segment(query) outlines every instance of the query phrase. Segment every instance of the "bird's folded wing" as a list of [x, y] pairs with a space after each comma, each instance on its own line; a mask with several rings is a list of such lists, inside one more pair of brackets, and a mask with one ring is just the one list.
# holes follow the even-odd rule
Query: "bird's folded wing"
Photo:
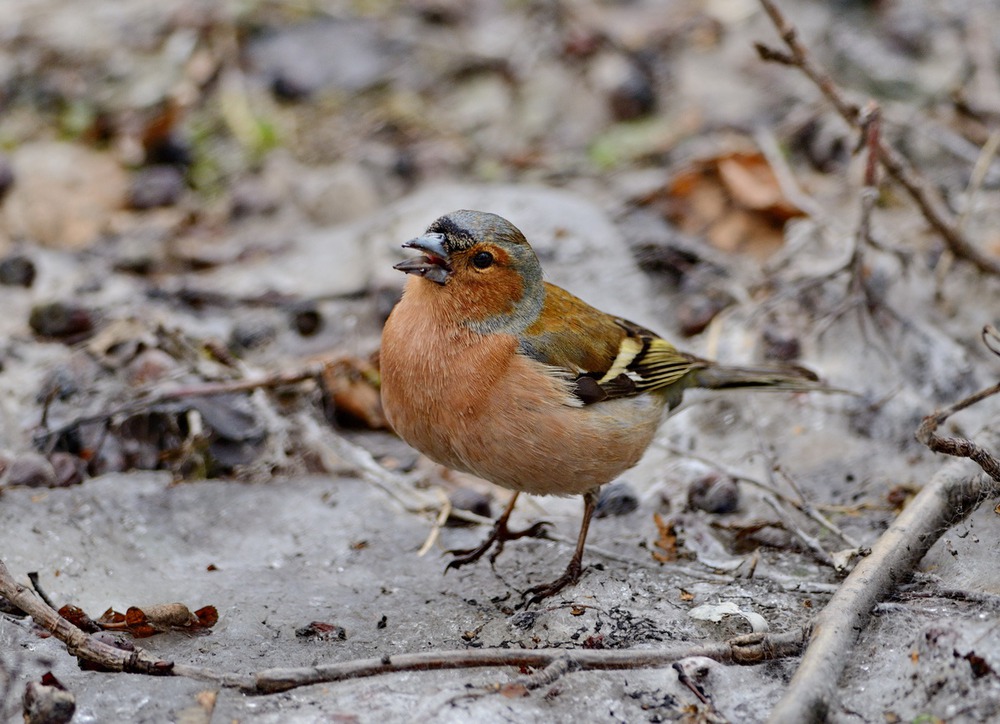
[[521, 352], [558, 370], [575, 383], [573, 392], [585, 405], [612, 398], [631, 396], [667, 387], [677, 382], [694, 369], [703, 367], [705, 363], [698, 358], [681, 352], [651, 331], [628, 321], [603, 313], [558, 287], [547, 284], [545, 303], [538, 319], [526, 330], [521, 342]]

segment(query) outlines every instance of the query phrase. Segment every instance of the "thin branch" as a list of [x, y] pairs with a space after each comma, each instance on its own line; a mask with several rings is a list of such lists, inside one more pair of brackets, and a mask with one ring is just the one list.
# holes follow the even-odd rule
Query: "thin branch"
[[[890, 176], [903, 187], [915, 202], [928, 223], [939, 233], [952, 253], [988, 273], [1000, 275], [1000, 261], [986, 256], [969, 243], [939, 196], [902, 154], [880, 138], [877, 149], [879, 160]], [[848, 100], [829, 74], [814, 61], [808, 49], [799, 39], [797, 29], [789, 23], [772, 0], [759, 0], [789, 51], [777, 51], [758, 42], [755, 46], [762, 60], [796, 67], [809, 78], [848, 124], [857, 129], [862, 129], [862, 115], [860, 107]]]
[[[936, 434], [937, 428], [947, 420], [950, 416], [1000, 392], [1000, 383], [973, 394], [950, 406], [925, 417], [916, 433], [917, 440], [935, 452], [971, 459], [996, 481], [1000, 484], [1000, 460], [983, 447], [966, 438], [943, 437]], [[1000, 348], [993, 345], [1000, 345], [1000, 333], [991, 326], [985, 326], [982, 333], [984, 345], [1000, 357]]]
[[16, 607], [33, 618], [36, 624], [49, 631], [57, 638], [65, 643], [70, 654], [80, 659], [96, 663], [108, 670], [155, 675], [172, 675], [173, 662], [155, 659], [139, 648], [132, 652], [119, 649], [95, 639], [59, 615], [52, 607], [48, 605], [31, 589], [16, 582], [4, 563], [0, 559], [0, 594]]
[[618, 670], [662, 667], [689, 656], [701, 656], [729, 664], [749, 665], [794, 655], [800, 651], [805, 634], [802, 629], [774, 635], [754, 634], [738, 637], [726, 642], [697, 645], [677, 645], [654, 649], [628, 650], [504, 649], [475, 649], [407, 654], [302, 668], [265, 670], [254, 675], [255, 685], [246, 692], [262, 694], [274, 693], [312, 684], [333, 682], [393, 672], [475, 668], [480, 667], [522, 667], [543, 668], [560, 659], [569, 670]]

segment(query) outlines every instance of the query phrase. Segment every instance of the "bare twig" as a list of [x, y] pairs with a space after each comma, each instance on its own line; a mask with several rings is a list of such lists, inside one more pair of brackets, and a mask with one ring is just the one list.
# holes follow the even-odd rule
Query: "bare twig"
[[787, 517], [787, 511], [783, 509], [777, 500], [772, 495], [765, 495], [762, 500], [776, 512], [783, 527], [790, 532], [812, 553], [814, 558], [820, 563], [835, 569], [839, 568], [830, 553], [825, 550], [816, 538], [808, 534]]
[[[935, 433], [937, 428], [952, 415], [1000, 392], [1000, 383], [973, 394], [950, 406], [925, 417], [916, 433], [916, 439], [935, 452], [971, 459], [996, 481], [1000, 484], [1000, 460], [988, 451], [971, 440], [965, 438], [943, 437]], [[991, 326], [985, 326], [982, 333], [984, 344], [992, 351], [1000, 357], [1000, 339], [1000, 333]]]
[[63, 618], [40, 598], [34, 591], [16, 582], [4, 563], [0, 559], [0, 594], [12, 604], [33, 618], [34, 622], [49, 631], [57, 638], [65, 643], [70, 654], [84, 660], [96, 663], [108, 670], [155, 675], [171, 675], [173, 666], [172, 662], [152, 658], [144, 650], [126, 651], [114, 647], [93, 638]]
[[[832, 273], [848, 272], [848, 292], [840, 304], [815, 326], [817, 335], [821, 337], [830, 325], [853, 308], [859, 309], [859, 328], [867, 338], [864, 309], [872, 310], [885, 306], [866, 281], [864, 270], [864, 250], [873, 244], [871, 229], [871, 218], [878, 196], [878, 147], [881, 142], [881, 110], [874, 102], [870, 102], [858, 117], [864, 136], [864, 146], [867, 151], [863, 186], [860, 194], [861, 210], [858, 226], [854, 235], [851, 255], [843, 267]], [[881, 340], [881, 334], [876, 339]]]
[[1000, 147], [1000, 129], [992, 131], [980, 152], [972, 171], [965, 195], [965, 205], [957, 223], [958, 229], [964, 229], [968, 217], [972, 210], [976, 196], [980, 190]]
[[727, 642], [701, 645], [685, 645], [639, 650], [491, 649], [465, 650], [418, 653], [293, 669], [274, 669], [256, 673], [252, 693], [272, 693], [317, 683], [326, 683], [392, 672], [507, 666], [547, 667], [560, 658], [573, 670], [615, 670], [660, 667], [689, 656], [702, 656], [728, 664], [751, 664], [792, 655], [800, 650], [804, 632], [798, 630], [774, 635], [753, 634], [733, 639]]
[[39, 575], [37, 571], [27, 573], [29, 581], [30, 581], [35, 592], [45, 604], [52, 608], [56, 608], [41, 586], [39, 580]]
[[453, 509], [451, 502], [441, 489], [436, 489], [441, 499], [441, 506], [428, 537], [417, 553], [418, 557], [424, 556], [433, 546], [440, 534], [441, 529], [446, 523]]
[[967, 461], [955, 461], [945, 466], [914, 499], [873, 546], [871, 555], [860, 561], [816, 619], [810, 641], [801, 663], [782, 699], [772, 712], [769, 721], [773, 724], [798, 724], [828, 720], [840, 676], [849, 659], [848, 652], [865, 626], [875, 604], [884, 598], [903, 580], [910, 576], [914, 568], [938, 538], [951, 526], [969, 514], [983, 499], [1000, 496], [1000, 486], [978, 473]]
[[[987, 256], [971, 245], [941, 199], [905, 157], [881, 139], [878, 144], [878, 159], [890, 176], [904, 188], [917, 205], [926, 220], [942, 237], [950, 251], [958, 258], [964, 259], [983, 271], [1000, 275], [1000, 261]], [[797, 29], [789, 23], [772, 0], [759, 0], [789, 51], [782, 51], [757, 43], [755, 47], [763, 60], [796, 67], [812, 81], [848, 124], [860, 130], [862, 124], [862, 113], [859, 106], [849, 101], [830, 75], [814, 61], [808, 49], [799, 39]]]

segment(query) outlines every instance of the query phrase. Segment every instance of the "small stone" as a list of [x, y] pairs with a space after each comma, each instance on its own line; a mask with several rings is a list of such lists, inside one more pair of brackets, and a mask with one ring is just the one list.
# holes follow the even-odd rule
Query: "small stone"
[[36, 334], [42, 337], [60, 339], [68, 343], [78, 341], [90, 335], [94, 331], [95, 321], [90, 310], [74, 303], [58, 301], [36, 305], [32, 308], [29, 319], [29, 325]]
[[779, 325], [769, 325], [764, 331], [762, 336], [763, 342], [763, 350], [765, 358], [772, 360], [787, 362], [797, 360], [801, 355], [801, 343], [794, 330], [788, 327]]
[[324, 320], [322, 315], [314, 303], [302, 303], [294, 307], [292, 311], [292, 324], [296, 331], [302, 336], [307, 337], [315, 334], [322, 329]]
[[626, 515], [636, 510], [639, 506], [638, 497], [629, 484], [622, 482], [616, 482], [601, 488], [594, 517], [600, 518]]
[[703, 332], [725, 306], [724, 302], [713, 295], [702, 293], [687, 293], [683, 298], [676, 311], [676, 317], [680, 333], [685, 336], [693, 336]]
[[295, 201], [317, 226], [331, 226], [362, 218], [378, 209], [381, 200], [372, 173], [361, 164], [344, 162], [330, 166], [315, 168], [302, 167], [298, 176], [293, 182]]
[[0, 284], [11, 286], [31, 287], [36, 277], [36, 267], [34, 263], [29, 257], [19, 254], [12, 254], [0, 260]]
[[657, 104], [656, 94], [650, 78], [649, 74], [633, 66], [609, 95], [609, 103], [612, 115], [617, 121], [629, 121], [648, 116], [656, 110]]
[[157, 165], [146, 167], [135, 172], [132, 177], [128, 193], [128, 206], [133, 209], [142, 210], [175, 205], [181, 197], [185, 189], [185, 183], [183, 175], [177, 167], [169, 165]]
[[35, 453], [26, 453], [15, 458], [11, 461], [8, 469], [6, 482], [7, 486], [40, 487], [55, 487], [57, 479], [56, 473], [51, 463], [42, 455]]
[[342, 626], [324, 622], [314, 621], [307, 625], [300, 627], [295, 630], [295, 635], [300, 638], [324, 641], [334, 641], [338, 640], [342, 641], [347, 639], [347, 634], [346, 629]]
[[52, 454], [49, 459], [55, 473], [55, 480], [54, 487], [68, 487], [82, 483], [86, 472], [86, 461], [68, 452], [59, 451]]
[[260, 349], [272, 343], [277, 338], [277, 331], [272, 323], [260, 320], [252, 319], [238, 322], [234, 327], [230, 335], [229, 345], [235, 351]]
[[309, 97], [321, 91], [335, 90], [356, 92], [373, 87], [385, 81], [396, 64], [405, 57], [403, 42], [384, 37], [376, 23], [365, 20], [334, 20], [322, 19], [295, 25], [269, 33], [260, 34], [249, 41], [247, 55], [251, 67], [269, 83], [276, 96], [284, 100], [294, 101]]
[[734, 512], [738, 508], [740, 501], [740, 491], [737, 483], [732, 477], [723, 477], [715, 473], [711, 473], [700, 477], [690, 484], [688, 491], [688, 503], [691, 508], [714, 514], [726, 514]]
[[155, 348], [149, 348], [138, 353], [128, 364], [125, 368], [125, 378], [131, 386], [143, 386], [159, 380], [178, 370], [178, 362], [165, 351]]
[[264, 179], [257, 177], [249, 177], [236, 182], [231, 191], [230, 200], [230, 217], [235, 220], [256, 216], [261, 216], [273, 213], [280, 208], [282, 201], [280, 194]]
[[65, 689], [51, 674], [46, 674], [41, 683], [32, 681], [27, 684], [23, 700], [23, 716], [26, 724], [68, 724], [73, 718], [75, 711], [75, 698], [73, 694]]
[[[492, 518], [491, 503], [491, 497], [477, 490], [462, 487], [452, 491], [449, 495], [449, 500], [453, 509], [467, 511], [486, 518]], [[467, 522], [456, 518], [448, 517], [447, 526], [456, 527], [471, 525]]]
[[72, 143], [38, 142], [20, 145], [10, 156], [16, 179], [5, 198], [0, 217], [8, 235], [14, 238], [24, 238], [49, 247], [71, 250], [89, 247], [108, 232], [113, 215], [124, 205], [127, 183], [125, 172], [111, 154], [94, 151]]
[[109, 631], [102, 630], [92, 634], [92, 638], [99, 642], [124, 651], [135, 651], [135, 647], [132, 641], [122, 635]]
[[15, 182], [15, 176], [13, 167], [8, 157], [4, 155], [0, 155], [0, 203], [4, 198]]

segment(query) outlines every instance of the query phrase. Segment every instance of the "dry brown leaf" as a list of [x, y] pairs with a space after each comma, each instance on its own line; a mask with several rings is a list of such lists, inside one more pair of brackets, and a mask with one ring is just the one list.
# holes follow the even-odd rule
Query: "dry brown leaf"
[[663, 563], [676, 561], [678, 557], [678, 543], [676, 530], [673, 521], [665, 521], [659, 513], [654, 513], [653, 517], [658, 530], [658, 536], [654, 543], [655, 550], [651, 553], [654, 559]]
[[125, 615], [109, 607], [95, 623], [100, 629], [126, 632], [137, 638], [143, 638], [168, 631], [185, 631], [191, 633], [204, 633], [218, 622], [218, 613], [214, 606], [206, 606], [192, 613], [188, 607], [181, 603], [153, 604], [142, 608], [133, 606], [128, 608]]
[[59, 615], [80, 629], [88, 633], [93, 633], [100, 630], [99, 624], [91, 619], [83, 610], [73, 605], [68, 604], [61, 607], [58, 611]]
[[379, 387], [379, 370], [372, 361], [359, 358], [343, 357], [326, 363], [323, 368], [322, 381], [327, 399], [338, 422], [345, 424], [361, 424], [371, 429], [388, 429], [388, 424], [382, 410]]
[[664, 215], [686, 233], [703, 236], [718, 249], [766, 258], [783, 244], [783, 228], [786, 220], [804, 214], [783, 193], [774, 172], [763, 155], [757, 152], [730, 152], [701, 160], [678, 172], [663, 191], [665, 198], [647, 199], [662, 202]]

